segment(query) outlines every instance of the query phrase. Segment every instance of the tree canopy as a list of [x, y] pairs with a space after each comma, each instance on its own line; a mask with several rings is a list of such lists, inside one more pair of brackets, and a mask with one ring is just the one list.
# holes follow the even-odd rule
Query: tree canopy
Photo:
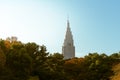
[[40, 79], [38, 80], [97, 80], [110, 80], [112, 75], [114, 75], [113, 66], [119, 63], [120, 61], [120, 52], [111, 54], [109, 56], [103, 53], [104, 54], [94, 53], [90, 53], [87, 55], [81, 58], [76, 57], [76, 58], [69, 59], [63, 60], [64, 56], [62, 54], [58, 53], [49, 53], [44, 45], [39, 45], [33, 42], [23, 43], [21, 41], [17, 41], [17, 39], [12, 38], [8, 38], [5, 40], [0, 39], [0, 80], [28, 80], [32, 77], [36, 76]]

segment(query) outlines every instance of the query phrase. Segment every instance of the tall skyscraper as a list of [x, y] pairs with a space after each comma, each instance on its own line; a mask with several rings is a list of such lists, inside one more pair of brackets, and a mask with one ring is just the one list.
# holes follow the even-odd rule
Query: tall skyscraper
[[64, 57], [64, 59], [68, 59], [76, 57], [75, 56], [75, 49], [74, 42], [72, 34], [70, 27], [70, 24], [68, 19], [67, 21], [67, 29], [64, 41], [62, 48], [62, 53]]

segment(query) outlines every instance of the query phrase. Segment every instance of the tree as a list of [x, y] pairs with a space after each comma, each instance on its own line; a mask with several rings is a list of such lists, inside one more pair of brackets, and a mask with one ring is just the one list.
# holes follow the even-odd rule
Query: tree
[[5, 54], [9, 51], [8, 50], [5, 44], [5, 40], [2, 40], [1, 38], [0, 43], [0, 48], [1, 48], [3, 53]]
[[13, 44], [11, 49], [10, 50], [8, 55], [7, 53], [7, 68], [11, 70], [11, 72], [13, 75], [13, 79], [16, 80], [24, 80], [28, 79], [29, 75], [30, 75], [31, 63], [31, 57], [30, 57], [25, 49], [23, 44], [21, 43], [22, 44], [19, 43], [15, 43], [17, 44]]
[[30, 42], [26, 44], [25, 43], [25, 48], [28, 54], [34, 59], [36, 58], [40, 48], [40, 46], [35, 43], [30, 43]]
[[85, 66], [89, 66], [88, 67], [87, 71], [88, 70], [87, 72], [86, 70], [87, 74], [90, 74], [85, 76], [88, 76], [86, 77], [90, 79], [88, 80], [96, 80], [94, 79], [103, 80], [109, 80], [109, 78], [113, 73], [111, 69], [112, 67], [109, 63], [109, 57], [107, 55], [103, 54], [99, 55], [101, 54], [95, 53], [91, 53], [87, 56], [85, 56]]
[[48, 57], [48, 53], [49, 54], [47, 51], [45, 46], [43, 45], [44, 46], [40, 46], [36, 49], [38, 50], [33, 53], [30, 53], [35, 57], [32, 57], [32, 75], [36, 75], [39, 76], [40, 80], [41, 79], [47, 78], [45, 76], [46, 71], [45, 73], [46, 69], [45, 71], [46, 65], [46, 61]]
[[112, 63], [114, 65], [118, 64], [120, 61], [120, 52], [116, 53], [114, 53], [109, 56], [109, 58], [110, 60], [109, 59], [110, 63]]
[[[63, 67], [64, 65], [63, 55], [59, 53], [53, 53], [55, 54], [50, 54], [48, 57], [47, 62], [46, 60], [46, 64], [47, 68], [46, 66], [46, 71], [47, 71], [50, 73], [48, 74], [49, 80], [67, 80], [65, 74]], [[47, 79], [46, 78], [46, 80], [47, 80]]]
[[82, 68], [84, 68], [82, 64], [83, 64], [84, 60], [83, 58], [75, 58], [67, 60], [66, 59], [64, 66], [65, 73], [68, 78], [68, 80], [80, 80], [80, 79], [83, 80], [82, 78], [79, 79], [79, 76], [84, 77], [79, 74], [85, 74], [83, 73], [82, 73], [84, 69]]
[[115, 74], [111, 76], [111, 80], [119, 80], [120, 78], [120, 63], [117, 64], [112, 67], [112, 69], [114, 73]]
[[0, 68], [4, 67], [4, 66], [6, 62], [6, 57], [1, 48], [0, 46]]

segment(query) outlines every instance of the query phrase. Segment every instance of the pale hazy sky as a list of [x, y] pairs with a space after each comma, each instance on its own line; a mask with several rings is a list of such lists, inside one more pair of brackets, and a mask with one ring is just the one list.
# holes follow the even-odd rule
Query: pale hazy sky
[[0, 38], [1, 38], [5, 39], [6, 37], [15, 36], [19, 38], [17, 39], [25, 43], [28, 42], [34, 42], [40, 45], [44, 44], [47, 48], [48, 52], [52, 53], [56, 52], [60, 52], [61, 53], [66, 30], [66, 27], [67, 15], [69, 15], [70, 26], [72, 31], [73, 36], [76, 49], [76, 56], [78, 57], [83, 56], [91, 52], [105, 53], [109, 55], [115, 52], [119, 52], [120, 50], [120, 5], [120, 0], [0, 0]]

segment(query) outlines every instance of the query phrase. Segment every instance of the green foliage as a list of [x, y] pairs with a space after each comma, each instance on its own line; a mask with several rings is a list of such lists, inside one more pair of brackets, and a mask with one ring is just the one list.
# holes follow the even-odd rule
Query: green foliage
[[[46, 66], [47, 64], [46, 70], [48, 70], [50, 74], [48, 76], [52, 78], [48, 80], [66, 80], [64, 73], [63, 67], [64, 63], [63, 56], [62, 55], [58, 53], [54, 53], [53, 56], [51, 53], [50, 57], [49, 55], [47, 61], [46, 62]], [[46, 80], [47, 80], [47, 79], [46, 78]]]
[[31, 77], [27, 80], [39, 80], [39, 77], [37, 76], [29, 76]]
[[85, 56], [85, 62], [86, 62], [85, 66], [88, 66], [88, 69], [85, 70], [87, 70], [86, 73], [87, 71], [89, 75], [88, 76], [86, 75], [88, 79], [89, 77], [89, 80], [96, 80], [94, 79], [103, 80], [109, 80], [109, 78], [113, 73], [111, 69], [112, 67], [109, 63], [109, 57], [107, 56], [108, 55], [95, 53], [91, 54], [91, 53], [87, 56]]
[[[47, 53], [46, 46], [43, 45], [41, 46], [35, 43], [26, 43], [26, 44], [16, 40], [14, 41], [13, 39], [3, 40], [1, 38], [0, 43], [0, 80], [31, 80], [35, 79], [38, 80], [39, 77], [39, 80], [97, 80], [110, 80], [109, 78], [112, 74], [113, 76], [112, 66], [119, 63], [120, 61], [120, 51], [119, 53], [115, 53], [109, 56], [105, 55], [107, 54], [90, 53], [83, 58], [76, 58], [64, 60], [63, 57], [63, 55], [58, 53], [51, 54], [50, 55], [48, 51]], [[30, 76], [37, 76], [37, 78], [35, 77], [30, 78]]]
[[7, 67], [13, 72], [11, 73], [15, 73], [14, 76], [15, 79], [20, 80], [26, 80], [27, 79], [29, 74], [30, 74], [31, 64], [31, 57], [29, 56], [24, 48], [25, 47], [21, 44], [17, 44], [19, 45], [13, 45], [11, 50], [10, 48], [9, 54], [7, 56]]
[[6, 62], [6, 57], [1, 48], [0, 46], [0, 68], [4, 67], [4, 66]]

